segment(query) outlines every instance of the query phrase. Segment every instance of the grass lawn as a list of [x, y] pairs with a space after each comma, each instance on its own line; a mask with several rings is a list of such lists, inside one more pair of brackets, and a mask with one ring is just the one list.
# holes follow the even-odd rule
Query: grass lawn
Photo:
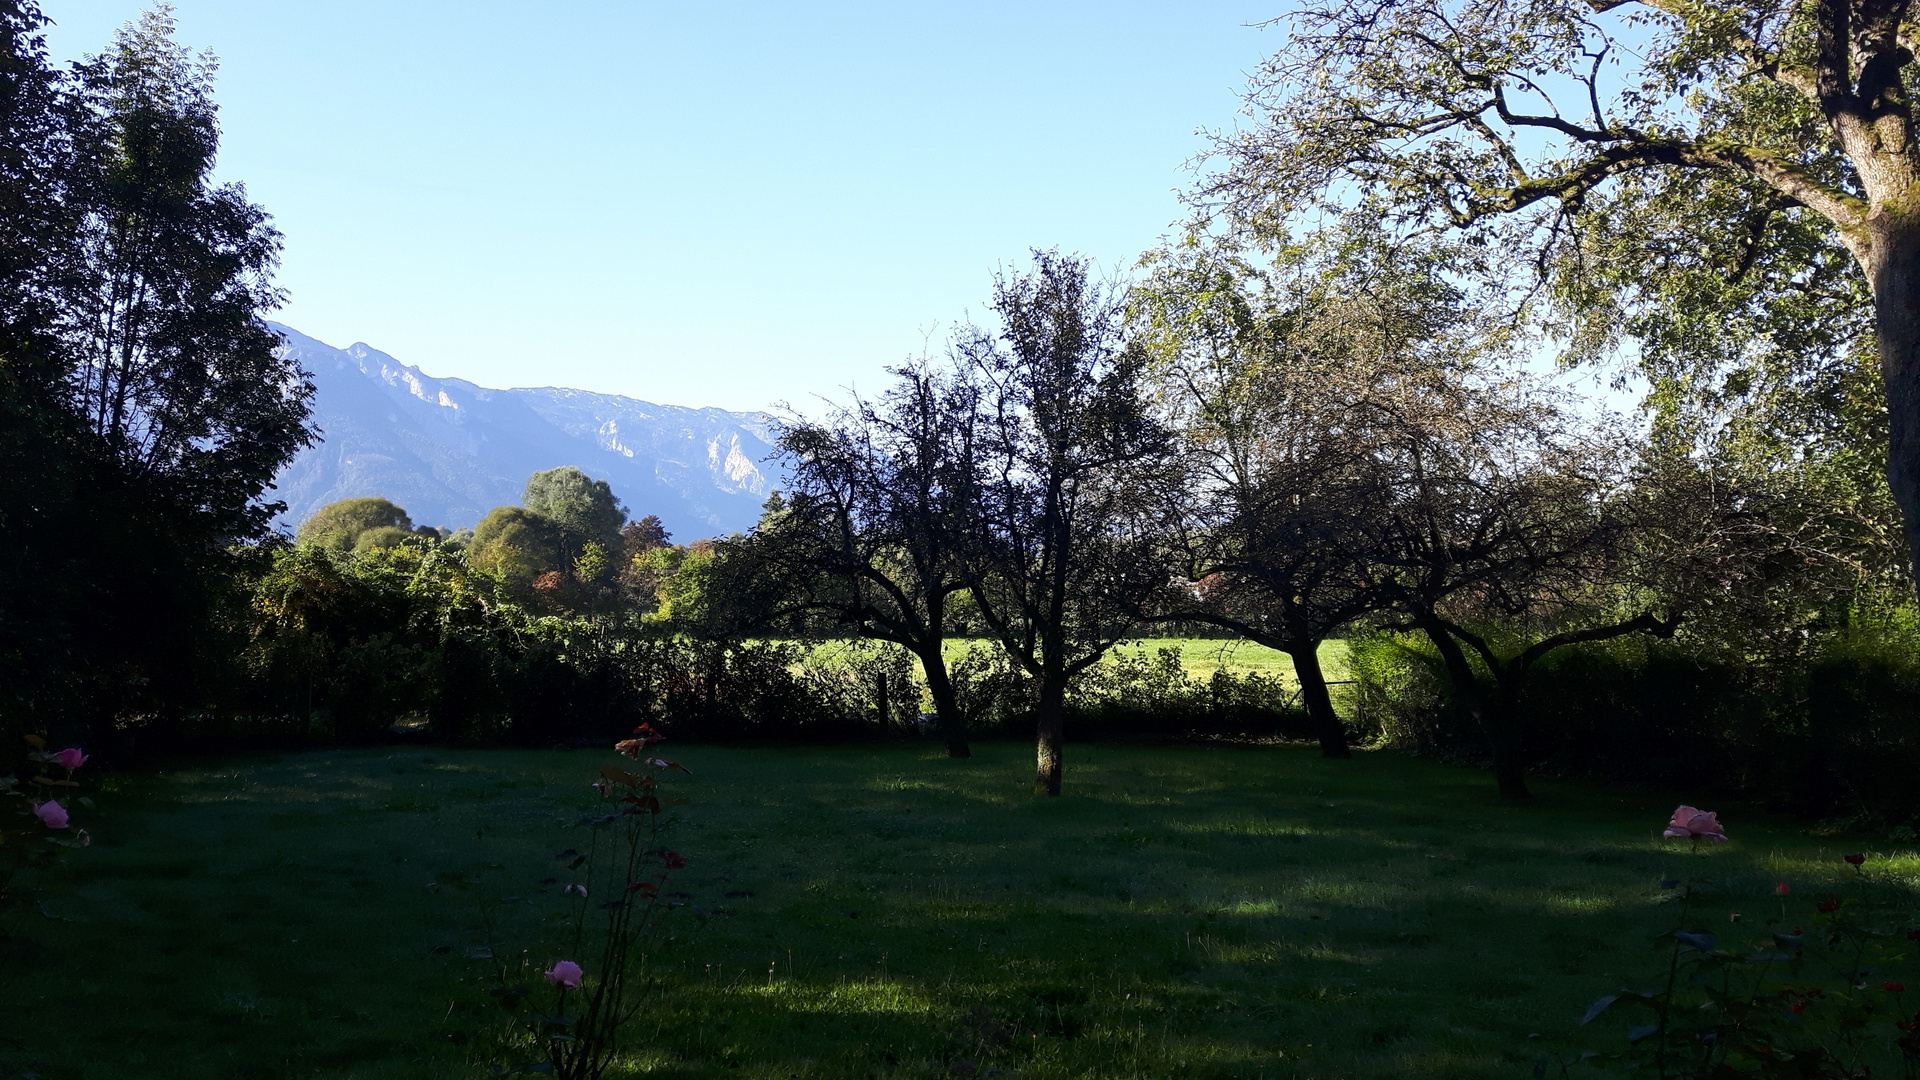
[[[1072, 747], [1063, 798], [1029, 796], [1030, 748], [989, 742], [969, 761], [948, 761], [926, 743], [802, 749], [675, 748], [694, 772], [675, 845], [690, 858], [659, 999], [635, 1026], [637, 1050], [623, 1075], [690, 1077], [1290, 1077], [1525, 1076], [1543, 1052], [1622, 1042], [1624, 1016], [1576, 1030], [1573, 1019], [1603, 992], [1653, 985], [1664, 963], [1647, 938], [1673, 924], [1657, 880], [1681, 874], [1716, 881], [1705, 902], [1723, 929], [1734, 906], [1763, 918], [1778, 879], [1793, 881], [1795, 909], [1854, 874], [1837, 856], [1855, 845], [1738, 807], [1719, 806], [1735, 841], [1694, 855], [1656, 835], [1681, 795], [1543, 783], [1533, 806], [1499, 805], [1487, 775], [1381, 753], [1328, 763], [1306, 748]], [[489, 938], [542, 967], [558, 957], [545, 915], [562, 907], [551, 855], [581, 842], [580, 815], [595, 805], [584, 784], [611, 753], [407, 749], [238, 758], [114, 776], [99, 794], [94, 844], [58, 872], [44, 917], [21, 923], [0, 960], [0, 1072], [54, 1078], [483, 1077], [503, 1013], [486, 998], [492, 964], [467, 955]], [[1914, 853], [1880, 851], [1868, 865], [1886, 891], [1910, 893], [1920, 874]]]

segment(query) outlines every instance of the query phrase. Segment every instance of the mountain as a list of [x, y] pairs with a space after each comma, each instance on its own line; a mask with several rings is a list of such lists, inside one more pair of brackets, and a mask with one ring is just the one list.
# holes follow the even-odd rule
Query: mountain
[[289, 505], [276, 524], [291, 529], [324, 504], [347, 497], [384, 496], [406, 510], [415, 523], [467, 529], [495, 506], [517, 504], [531, 473], [570, 464], [609, 484], [634, 518], [655, 514], [679, 542], [747, 530], [780, 478], [766, 463], [773, 435], [771, 418], [764, 414], [658, 405], [622, 396], [556, 388], [488, 389], [460, 379], [434, 378], [362, 343], [338, 349], [279, 324], [269, 324], [284, 336], [285, 347], [314, 378], [313, 420], [323, 441], [301, 452], [276, 478], [273, 497]]

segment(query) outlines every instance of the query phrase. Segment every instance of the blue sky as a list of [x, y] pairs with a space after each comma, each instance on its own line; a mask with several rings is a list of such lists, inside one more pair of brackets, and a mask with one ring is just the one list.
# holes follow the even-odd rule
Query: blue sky
[[[281, 320], [337, 346], [363, 340], [429, 372], [494, 386], [565, 385], [670, 403], [752, 409], [787, 401], [806, 411], [850, 385], [877, 389], [883, 366], [940, 343], [953, 321], [981, 311], [995, 267], [1024, 260], [1028, 248], [1060, 246], [1120, 271], [1178, 220], [1184, 162], [1205, 147], [1195, 128], [1231, 125], [1245, 76], [1280, 37], [1249, 26], [1280, 9], [1239, 2], [878, 4], [551, 2], [539, 5], [411, 0], [176, 0], [180, 41], [219, 56], [223, 179], [244, 181], [286, 234]], [[145, 6], [135, 0], [43, 0], [58, 59], [97, 51]]]

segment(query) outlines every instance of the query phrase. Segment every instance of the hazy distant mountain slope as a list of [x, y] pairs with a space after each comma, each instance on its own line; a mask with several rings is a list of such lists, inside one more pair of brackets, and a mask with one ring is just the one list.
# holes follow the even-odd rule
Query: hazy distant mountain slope
[[470, 528], [492, 507], [518, 503], [526, 478], [533, 472], [570, 464], [609, 484], [634, 517], [655, 513], [680, 541], [745, 530], [779, 479], [766, 473], [771, 423], [764, 414], [656, 405], [630, 398], [559, 388], [489, 389], [459, 379], [435, 378], [361, 343], [340, 350], [275, 323], [289, 349], [313, 375], [317, 390], [313, 418], [323, 434], [320, 444], [301, 453], [277, 478], [273, 496], [289, 504], [281, 523], [291, 528], [324, 503], [355, 496], [385, 496], [407, 510], [416, 523]]

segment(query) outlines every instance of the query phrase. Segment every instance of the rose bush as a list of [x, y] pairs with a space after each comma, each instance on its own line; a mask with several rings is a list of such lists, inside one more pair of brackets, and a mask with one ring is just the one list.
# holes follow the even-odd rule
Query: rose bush
[[92, 799], [77, 793], [80, 785], [74, 773], [87, 762], [89, 756], [76, 746], [49, 753], [44, 736], [30, 734], [23, 737], [24, 750], [14, 747], [14, 766], [0, 777], [0, 906], [27, 900], [25, 872], [57, 862], [62, 850], [87, 847], [91, 841], [87, 829], [74, 827], [72, 807], [92, 808]]
[[[1872, 881], [1864, 852], [1843, 856], [1874, 894], [1860, 901], [1823, 898], [1794, 916], [1786, 900], [1794, 890], [1783, 880], [1768, 890], [1780, 900], [1780, 919], [1767, 926], [1750, 923], [1740, 911], [1728, 910], [1712, 920], [1738, 929], [1721, 935], [1708, 930], [1708, 910], [1740, 893], [1717, 881], [1666, 879], [1659, 883], [1664, 897], [1679, 906], [1674, 927], [1654, 938], [1669, 960], [1655, 988], [1625, 988], [1596, 1000], [1579, 1022], [1583, 1027], [1624, 1008], [1639, 1010], [1625, 1031], [1625, 1045], [1537, 1063], [1533, 1075], [1543, 1077], [1556, 1065], [1563, 1076], [1582, 1064], [1659, 1077], [1731, 1077], [1856, 1078], [1885, 1074], [1894, 1065], [1907, 1077], [1920, 1076], [1920, 1015], [1903, 1001], [1905, 980], [1914, 963], [1908, 942], [1920, 940], [1920, 928], [1911, 927], [1910, 897], [1900, 883]], [[1683, 805], [1677, 809], [1663, 836], [1727, 840], [1717, 815]]]
[[655, 988], [647, 969], [667, 913], [677, 905], [662, 898], [672, 872], [688, 865], [682, 854], [660, 847], [660, 839], [673, 822], [666, 810], [687, 800], [661, 796], [660, 778], [667, 773], [691, 774], [685, 765], [647, 753], [663, 739], [650, 724], [643, 724], [613, 748], [635, 766], [607, 764], [588, 785], [601, 804], [575, 824], [589, 831], [585, 851], [570, 847], [556, 857], [570, 877], [558, 891], [568, 910], [552, 915], [566, 926], [566, 943], [551, 948], [549, 966], [539, 973], [554, 991], [551, 1011], [522, 1012], [522, 1001], [539, 999], [528, 986], [515, 983], [516, 969], [496, 959], [510, 954], [490, 941], [475, 956], [497, 961], [497, 983], [490, 995], [514, 1013], [503, 1051], [517, 1057], [536, 1050], [545, 1060], [511, 1067], [516, 1071], [546, 1072], [565, 1080], [598, 1080], [611, 1065], [619, 1048], [622, 1028], [634, 1018]]

